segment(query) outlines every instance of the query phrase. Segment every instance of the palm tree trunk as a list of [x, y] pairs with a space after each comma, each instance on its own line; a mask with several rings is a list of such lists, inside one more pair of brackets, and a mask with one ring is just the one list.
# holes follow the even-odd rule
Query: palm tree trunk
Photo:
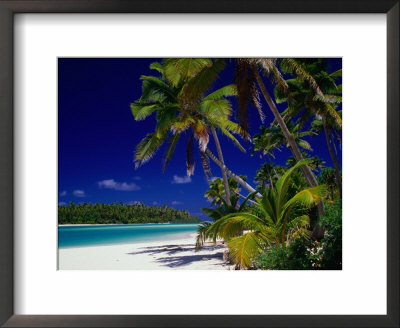
[[[286, 125], [275, 104], [269, 94], [256, 68], [253, 69], [257, 81], [259, 85], [263, 95], [271, 110], [283, 133], [294, 156], [297, 162], [304, 159], [294, 139]], [[318, 185], [315, 177], [308, 166], [302, 166], [302, 170], [310, 186], [313, 187]]]
[[[223, 180], [226, 198], [226, 201], [229, 206], [231, 206], [230, 196], [230, 192], [229, 185], [226, 173], [224, 168], [221, 167], [222, 176]], [[222, 151], [217, 134], [215, 129], [212, 125], [211, 130], [213, 135], [217, 150], [219, 158], [219, 159], [224, 166], [225, 166], [223, 156]]]
[[[272, 178], [271, 173], [269, 168], [268, 168], [267, 168], [269, 180], [271, 187], [272, 188], [274, 187]], [[273, 167], [272, 163], [271, 162], [271, 167]], [[268, 164], [266, 160], [267, 166], [268, 167]]]
[[[262, 79], [257, 69], [253, 66], [253, 71], [258, 84], [264, 97], [270, 108], [286, 139], [291, 150], [297, 162], [303, 159], [303, 157], [293, 137], [287, 127], [284, 121], [271, 97], [268, 92]], [[317, 181], [315, 177], [308, 166], [309, 165], [303, 165], [301, 169], [309, 185], [313, 187], [318, 185]], [[318, 223], [314, 226], [313, 234], [313, 238], [318, 239], [322, 238], [323, 230]], [[317, 207], [319, 216], [324, 215], [324, 210], [322, 202], [319, 202]]]
[[[231, 171], [222, 163], [218, 160], [214, 154], [207, 148], [205, 152], [219, 167], [224, 169], [226, 173], [247, 190], [250, 192], [255, 192], [256, 190], [250, 185], [238, 176], [236, 175]], [[259, 193], [258, 192], [255, 196], [259, 198], [262, 198], [262, 195]]]
[[340, 197], [342, 200], [342, 187], [340, 173], [338, 167], [338, 165], [333, 152], [330, 141], [329, 137], [329, 133], [327, 128], [325, 119], [323, 118], [322, 117], [322, 121], [325, 135], [328, 148], [334, 167], [335, 171], [336, 179], [337, 186], [339, 191]]

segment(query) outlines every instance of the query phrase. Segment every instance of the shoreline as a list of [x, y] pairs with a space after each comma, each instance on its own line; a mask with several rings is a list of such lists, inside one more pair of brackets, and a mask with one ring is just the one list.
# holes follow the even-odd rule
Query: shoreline
[[227, 246], [221, 242], [214, 243], [206, 243], [200, 251], [195, 252], [195, 243], [196, 233], [191, 233], [189, 236], [186, 234], [179, 238], [164, 240], [123, 244], [119, 244], [95, 246], [88, 246], [65, 248], [58, 248], [58, 270], [168, 270], [172, 269], [179, 270], [185, 269], [198, 270], [228, 270], [234, 267], [230, 264], [226, 264], [223, 259], [223, 253], [227, 250]]
[[128, 224], [120, 223], [116, 223], [98, 224], [58, 224], [58, 227], [63, 227], [82, 226], [102, 226], [121, 225], [147, 225], [151, 224], [156, 225], [164, 225], [181, 224], [186, 225], [193, 224], [200, 224], [206, 221], [201, 221], [203, 222], [193, 223], [150, 223], [126, 223]]

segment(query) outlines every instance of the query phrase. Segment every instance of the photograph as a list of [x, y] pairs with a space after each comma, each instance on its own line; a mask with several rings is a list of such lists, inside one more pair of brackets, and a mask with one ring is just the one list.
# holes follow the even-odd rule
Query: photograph
[[58, 155], [58, 270], [342, 270], [342, 57], [306, 58], [215, 58], [58, 57], [57, 61]]

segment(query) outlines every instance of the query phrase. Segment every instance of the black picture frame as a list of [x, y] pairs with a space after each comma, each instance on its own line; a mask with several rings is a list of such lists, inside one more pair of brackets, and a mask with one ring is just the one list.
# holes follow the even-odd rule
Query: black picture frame
[[[6, 327], [170, 327], [355, 327], [399, 327], [399, 159], [399, 0], [393, 0], [212, 0], [193, 1], [181, 0], [24, 0], [0, 0], [0, 186], [0, 323]], [[387, 315], [297, 315], [285, 316], [279, 315], [225, 316], [221, 315], [205, 316], [170, 315], [166, 316], [148, 315], [120, 315], [116, 316], [106, 315], [14, 315], [13, 304], [13, 207], [13, 175], [13, 123], [13, 19], [15, 13], [384, 13], [387, 17], [387, 248]]]

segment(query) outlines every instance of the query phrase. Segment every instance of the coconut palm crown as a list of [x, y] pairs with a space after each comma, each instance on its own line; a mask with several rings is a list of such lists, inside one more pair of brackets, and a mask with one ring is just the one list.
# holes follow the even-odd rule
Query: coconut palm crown
[[175, 150], [180, 137], [184, 134], [188, 136], [186, 152], [186, 165], [188, 177], [194, 173], [194, 152], [193, 145], [196, 139], [200, 150], [203, 167], [207, 177], [212, 177], [206, 152], [209, 141], [209, 133], [212, 132], [215, 140], [217, 131], [229, 138], [240, 150], [245, 151], [239, 142], [233, 134], [241, 132], [240, 126], [229, 119], [232, 110], [228, 97], [237, 95], [236, 85], [228, 85], [206, 95], [219, 73], [225, 66], [224, 59], [180, 58], [173, 58], [151, 64], [150, 68], [157, 70], [161, 76], [142, 76], [142, 97], [131, 105], [132, 113], [137, 121], [145, 119], [154, 113], [156, 117], [156, 127], [154, 132], [147, 134], [137, 146], [134, 159], [136, 168], [151, 159], [158, 149], [167, 141], [168, 145], [164, 158], [164, 171]]

